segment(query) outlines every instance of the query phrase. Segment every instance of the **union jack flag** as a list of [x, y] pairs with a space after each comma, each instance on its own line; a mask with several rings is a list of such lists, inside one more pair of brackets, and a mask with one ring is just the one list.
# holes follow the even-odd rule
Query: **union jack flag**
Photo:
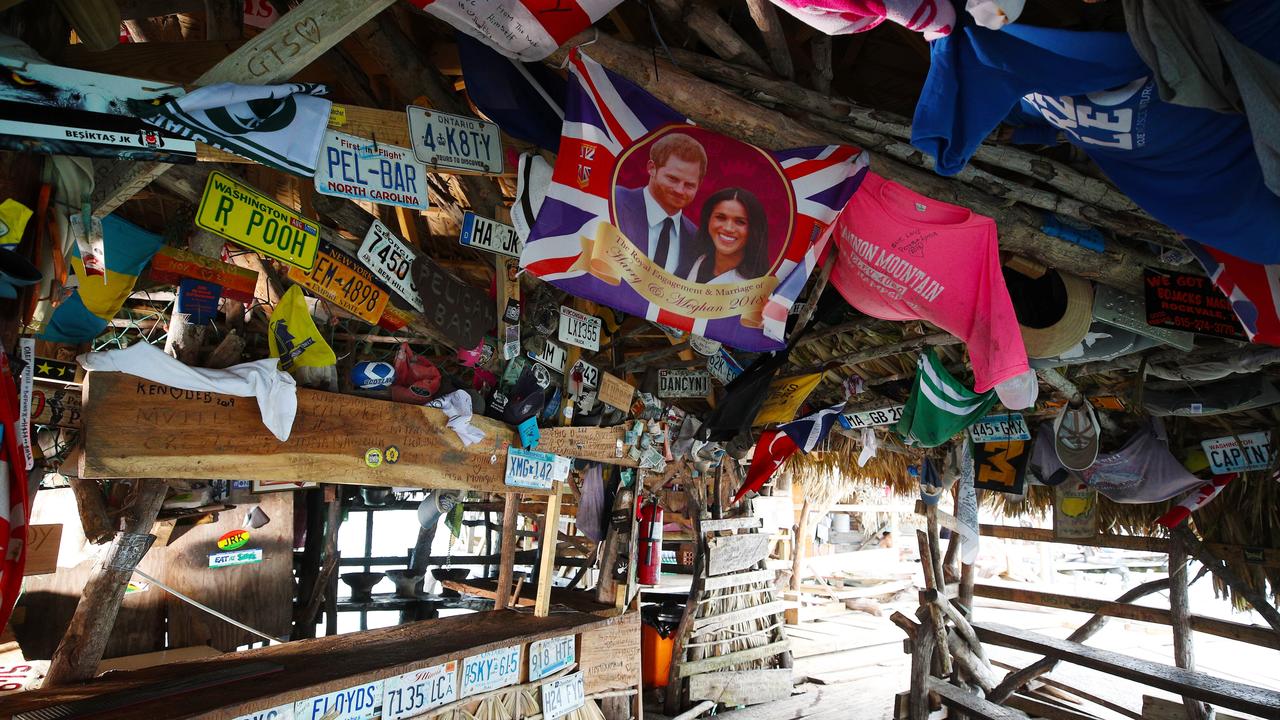
[[[583, 268], [584, 244], [602, 224], [612, 224], [615, 187], [630, 149], [676, 127], [695, 128], [693, 123], [640, 88], [575, 50], [569, 57], [570, 78], [559, 156], [551, 186], [521, 255], [522, 268], [576, 296], [587, 298], [654, 321], [752, 352], [783, 348], [787, 314], [826, 250], [828, 240], [823, 233], [859, 185], [868, 165], [868, 155], [857, 147], [838, 145], [800, 148], [769, 152], [698, 129], [698, 133], [725, 140], [708, 153], [706, 182], [700, 192], [711, 191], [712, 167], [719, 171], [741, 161], [733, 155], [748, 155], [777, 169], [777, 201], [764, 207], [769, 218], [792, 218], [788, 232], [775, 232], [770, 221], [769, 251], [771, 266], [766, 276], [777, 279], [762, 305], [750, 308], [763, 317], [756, 326], [742, 322], [743, 312], [717, 315], [647, 299], [625, 282], [611, 285]], [[753, 179], [729, 172], [723, 177], [732, 184], [749, 184]], [[699, 219], [690, 212], [683, 217], [695, 224]], [[719, 151], [733, 142], [733, 152]]]
[[1229, 300], [1235, 314], [1252, 342], [1280, 346], [1280, 264], [1264, 265], [1242, 259], [1217, 249], [1188, 240], [1183, 240], [1204, 268], [1208, 277]]

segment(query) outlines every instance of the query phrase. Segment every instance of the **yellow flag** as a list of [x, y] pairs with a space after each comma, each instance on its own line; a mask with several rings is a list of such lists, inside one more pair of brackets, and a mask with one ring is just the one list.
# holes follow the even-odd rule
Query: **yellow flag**
[[817, 386], [822, 378], [821, 372], [812, 374], [775, 379], [769, 388], [768, 394], [753, 423], [754, 427], [772, 423], [784, 423], [792, 420], [802, 403]]
[[324, 367], [336, 364], [336, 355], [323, 338], [313, 320], [300, 287], [295, 285], [286, 291], [270, 317], [268, 338], [271, 357], [280, 357], [280, 369], [287, 371], [297, 367]]

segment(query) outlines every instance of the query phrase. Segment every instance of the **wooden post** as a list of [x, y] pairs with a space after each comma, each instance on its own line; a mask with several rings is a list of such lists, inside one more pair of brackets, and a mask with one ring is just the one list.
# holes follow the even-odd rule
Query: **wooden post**
[[50, 687], [85, 681], [95, 676], [120, 609], [127, 583], [154, 538], [149, 535], [167, 491], [167, 484], [156, 478], [136, 482], [133, 503], [124, 517], [122, 529], [86, 583], [66, 633], [53, 654], [44, 685]]
[[504, 497], [504, 502], [501, 529], [500, 554], [499, 568], [495, 598], [495, 610], [504, 610], [509, 604], [513, 573], [513, 568], [516, 549], [516, 528], [520, 498], [520, 493], [507, 493]]
[[535, 611], [535, 617], [545, 617], [549, 615], [550, 597], [554, 576], [556, 549], [560, 514], [561, 496], [563, 489], [563, 481], [556, 481], [553, 486], [551, 495], [547, 498], [547, 506], [543, 521]]
[[[1175, 534], [1171, 539], [1168, 561], [1168, 577], [1170, 581], [1170, 608], [1172, 616], [1172, 626], [1175, 666], [1188, 670], [1195, 670], [1193, 631], [1190, 624], [1190, 614], [1187, 569], [1187, 556], [1181, 537]], [[1183, 702], [1188, 720], [1209, 720], [1212, 716], [1212, 711], [1202, 702], [1191, 697], [1183, 696]]]
[[790, 590], [799, 592], [801, 585], [801, 576], [805, 551], [807, 547], [808, 521], [810, 506], [808, 498], [803, 501], [799, 517], [793, 528], [794, 535], [793, 542], [792, 575], [790, 582]]
[[101, 487], [97, 481], [73, 477], [69, 481], [76, 503], [82, 526], [86, 539], [93, 544], [103, 544], [109, 541], [116, 535], [108, 514]]
[[1183, 547], [1213, 573], [1223, 580], [1235, 593], [1246, 599], [1276, 632], [1280, 634], [1280, 613], [1268, 602], [1264, 593], [1251, 587], [1227, 564], [1222, 561], [1198, 539], [1185, 523], [1173, 531], [1174, 535], [1182, 541]]

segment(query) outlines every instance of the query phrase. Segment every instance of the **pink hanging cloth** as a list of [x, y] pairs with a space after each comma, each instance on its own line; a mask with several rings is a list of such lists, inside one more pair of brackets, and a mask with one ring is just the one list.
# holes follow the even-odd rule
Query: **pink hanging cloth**
[[771, 0], [775, 5], [805, 23], [829, 35], [865, 32], [888, 20], [914, 31], [923, 33], [925, 40], [932, 41], [950, 34], [956, 19], [954, 8], [949, 0]]

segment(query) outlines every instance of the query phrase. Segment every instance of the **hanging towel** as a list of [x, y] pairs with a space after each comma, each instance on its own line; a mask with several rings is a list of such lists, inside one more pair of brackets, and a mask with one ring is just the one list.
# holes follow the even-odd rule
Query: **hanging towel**
[[469, 446], [484, 439], [485, 433], [470, 422], [473, 416], [471, 396], [464, 390], [456, 390], [450, 393], [429, 401], [425, 405], [442, 410], [448, 419], [447, 426], [453, 430], [465, 446]]
[[296, 83], [256, 86], [222, 83], [200, 88], [189, 94], [160, 106], [138, 101], [129, 101], [130, 109], [155, 126], [242, 156], [269, 167], [307, 177], [314, 176], [321, 144], [328, 124], [331, 102], [318, 96], [327, 93], [325, 86], [312, 83]]

